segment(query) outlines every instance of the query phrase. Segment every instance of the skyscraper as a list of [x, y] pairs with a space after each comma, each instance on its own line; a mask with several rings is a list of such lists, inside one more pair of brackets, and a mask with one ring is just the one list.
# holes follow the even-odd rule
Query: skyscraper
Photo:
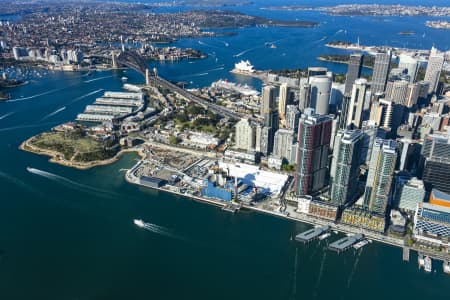
[[297, 107], [298, 106], [292, 105], [288, 105], [286, 111], [286, 128], [292, 130], [297, 131], [298, 127], [299, 120], [300, 116], [300, 112]]
[[328, 70], [326, 69], [328, 68], [320, 67], [310, 67], [308, 68], [308, 72], [307, 76], [309, 81], [311, 77], [316, 76], [322, 76], [327, 75]]
[[371, 212], [380, 214], [384, 214], [391, 194], [392, 181], [397, 158], [397, 146], [394, 140], [389, 140], [377, 139], [373, 146], [365, 190], [363, 207]]
[[409, 213], [414, 213], [417, 207], [417, 204], [422, 203], [425, 197], [425, 191], [423, 181], [416, 178], [407, 179], [399, 178], [396, 184], [395, 198], [394, 202], [397, 204], [399, 209], [406, 211]]
[[292, 147], [294, 140], [294, 131], [292, 130], [284, 129], [280, 129], [276, 131], [274, 139], [274, 146], [273, 155], [280, 158], [284, 159], [291, 163], [291, 155]]
[[446, 193], [450, 193], [450, 137], [445, 135], [432, 134], [425, 137], [421, 153], [422, 157], [421, 165], [423, 166], [423, 180], [428, 191], [431, 191], [432, 188], [436, 188]]
[[242, 119], [236, 124], [235, 131], [235, 137], [236, 145], [235, 145], [237, 149], [245, 150], [247, 151], [254, 150], [255, 146], [256, 138], [256, 127], [251, 124], [248, 119]]
[[363, 111], [365, 103], [368, 99], [366, 101], [367, 80], [363, 78], [359, 78], [354, 82], [349, 106], [348, 107], [347, 119], [346, 124], [349, 125], [353, 124], [355, 126], [359, 128], [361, 127], [363, 119]]
[[263, 116], [276, 108], [276, 103], [275, 99], [276, 93], [276, 89], [273, 85], [268, 85], [263, 87], [262, 92], [262, 96], [261, 115], [263, 115]]
[[387, 80], [388, 76], [391, 59], [391, 51], [385, 52], [379, 52], [376, 54], [373, 71], [371, 89], [373, 93], [383, 93], [385, 90]]
[[356, 54], [351, 54], [350, 56], [346, 78], [344, 92], [344, 96], [350, 96], [355, 80], [361, 76], [362, 64], [363, 56], [364, 55], [355, 53]]
[[362, 125], [363, 137], [363, 142], [361, 154], [361, 164], [365, 164], [369, 166], [374, 142], [376, 138], [385, 138], [385, 136], [384, 131], [377, 126], [374, 121], [368, 120], [369, 121], [364, 121]]
[[341, 129], [345, 129], [347, 126], [347, 122], [349, 109], [351, 98], [350, 96], [345, 96], [342, 98], [341, 111], [340, 109], [338, 128]]
[[326, 75], [319, 75], [310, 77], [310, 100], [309, 107], [313, 108], [316, 114], [324, 115], [328, 114], [329, 110], [329, 104], [331, 92], [332, 82], [332, 76]]
[[289, 89], [287, 83], [283, 83], [280, 87], [279, 98], [278, 109], [280, 118], [284, 119], [286, 116], [286, 107], [288, 103], [289, 91]]
[[408, 87], [408, 81], [402, 80], [395, 80], [392, 85], [392, 88], [388, 91], [387, 89], [386, 94], [386, 99], [388, 99], [392, 100], [397, 104], [404, 105], [407, 93]]
[[419, 65], [417, 60], [414, 58], [408, 55], [404, 54], [400, 54], [399, 57], [399, 63], [398, 68], [403, 70], [407, 70], [407, 75], [408, 73], [410, 81], [408, 82], [413, 83], [415, 80]]
[[428, 61], [428, 62], [424, 79], [424, 81], [429, 82], [430, 86], [429, 87], [428, 93], [431, 94], [436, 92], [437, 90], [438, 84], [444, 61], [444, 53], [440, 53], [436, 48], [432, 47]]
[[305, 109], [309, 107], [310, 97], [310, 85], [306, 80], [302, 82], [301, 82], [300, 86], [299, 99], [299, 110], [303, 112]]
[[420, 92], [420, 85], [417, 83], [412, 83], [408, 85], [408, 86], [406, 94], [405, 101], [404, 105], [409, 108], [411, 108], [417, 104], [419, 98]]
[[342, 205], [353, 202], [358, 196], [357, 191], [361, 152], [363, 143], [363, 134], [361, 130], [340, 130], [337, 135], [335, 142], [333, 155], [330, 174], [330, 201], [336, 205]]
[[330, 145], [332, 125], [332, 117], [327, 115], [322, 115], [314, 114], [312, 110], [308, 109], [300, 118], [297, 138], [297, 167], [295, 175], [296, 195], [306, 195], [316, 193], [326, 185], [328, 166], [328, 158]]
[[392, 123], [392, 117], [394, 108], [394, 104], [393, 101], [381, 98], [377, 101], [373, 102], [371, 107], [370, 118], [371, 121], [375, 122], [375, 124], [383, 128], [388, 131], [392, 130], [391, 129]]

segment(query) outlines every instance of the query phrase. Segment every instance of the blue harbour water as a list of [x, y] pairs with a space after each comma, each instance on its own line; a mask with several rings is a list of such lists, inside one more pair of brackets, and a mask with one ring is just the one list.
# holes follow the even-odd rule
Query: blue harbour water
[[[325, 242], [304, 245], [293, 242], [291, 237], [308, 226], [265, 215], [247, 212], [232, 215], [213, 207], [182, 198], [130, 185], [125, 182], [122, 169], [131, 167], [137, 159], [136, 155], [127, 155], [115, 164], [82, 171], [49, 163], [47, 158], [17, 150], [22, 141], [57, 124], [71, 120], [105, 90], [121, 90], [121, 77], [126, 75], [131, 83], [143, 83], [143, 77], [131, 70], [97, 72], [90, 76], [78, 73], [42, 72], [42, 78], [34, 76], [29, 84], [10, 90], [14, 101], [0, 103], [0, 261], [0, 299], [303, 299], [447, 299], [450, 276], [444, 275], [440, 264], [434, 263], [435, 272], [427, 274], [417, 268], [417, 257], [412, 255], [410, 264], [403, 262], [401, 249], [374, 243], [356, 252], [352, 250], [339, 255], [326, 249]], [[253, 79], [233, 75], [229, 72], [238, 59], [249, 59], [257, 69], [302, 68], [309, 66], [326, 66], [335, 72], [346, 72], [345, 66], [319, 62], [314, 58], [320, 53], [339, 53], [324, 46], [327, 41], [336, 39], [355, 40], [359, 37], [362, 44], [386, 44], [416, 48], [430, 48], [433, 44], [441, 50], [450, 49], [450, 36], [447, 32], [424, 27], [424, 22], [431, 18], [381, 17], [333, 17], [310, 12], [271, 12], [259, 9], [258, 5], [283, 4], [292, 2], [256, 1], [256, 5], [238, 8], [243, 11], [279, 19], [304, 19], [322, 22], [318, 28], [240, 28], [237, 36], [180, 40], [174, 45], [201, 49], [209, 54], [207, 59], [192, 62], [152, 63], [161, 75], [173, 80], [191, 82], [190, 87], [201, 87], [221, 78], [249, 84], [259, 88], [261, 83]], [[137, 228], [132, 222], [136, 217], [155, 225], [152, 231]], [[297, 1], [297, 3], [325, 5], [332, 1]], [[276, 40], [277, 49], [266, 48], [263, 43]], [[413, 36], [402, 36], [397, 33], [405, 30], [418, 32]], [[37, 174], [26, 172], [27, 165], [42, 171]], [[411, 4], [422, 4], [421, 0], [404, 2]], [[445, 1], [429, 2], [442, 5]], [[232, 55], [244, 53], [237, 58]]]

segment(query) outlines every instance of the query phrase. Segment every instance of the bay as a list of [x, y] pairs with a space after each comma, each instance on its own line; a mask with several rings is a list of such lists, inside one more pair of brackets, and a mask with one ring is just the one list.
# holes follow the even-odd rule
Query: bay
[[[15, 101], [0, 104], [0, 129], [0, 299], [227, 299], [231, 298], [264, 299], [429, 299], [446, 299], [450, 277], [442, 273], [441, 264], [434, 263], [435, 272], [427, 274], [417, 269], [417, 257], [412, 255], [410, 263], [403, 263], [401, 249], [375, 243], [366, 246], [359, 253], [352, 250], [340, 255], [326, 250], [326, 243], [297, 244], [291, 238], [308, 226], [264, 215], [246, 212], [231, 215], [216, 208], [183, 198], [126, 184], [120, 169], [132, 167], [138, 156], [128, 154], [115, 164], [84, 171], [76, 170], [49, 163], [47, 158], [20, 151], [18, 147], [22, 141], [57, 124], [71, 120], [105, 90], [121, 91], [121, 76], [129, 77], [129, 83], [143, 83], [143, 78], [132, 70], [99, 72], [92, 74], [51, 72], [9, 92]], [[309, 12], [269, 12], [250, 6], [242, 10], [281, 19], [297, 19], [319, 20], [322, 25], [316, 28], [240, 28], [236, 36], [199, 39], [186, 39], [176, 42], [176, 46], [198, 48], [210, 54], [206, 60], [149, 64], [169, 79], [192, 82], [191, 87], [201, 87], [221, 78], [260, 87], [261, 83], [251, 78], [235, 76], [229, 72], [239, 59], [249, 59], [257, 69], [302, 68], [310, 66], [326, 66], [335, 72], [345, 72], [347, 67], [318, 61], [314, 58], [321, 53], [337, 53], [323, 45], [327, 40], [342, 39], [356, 40], [359, 36], [362, 44], [389, 44], [428, 49], [434, 44], [441, 50], [449, 50], [450, 37], [423, 25], [428, 18], [412, 18], [332, 17]], [[137, 228], [132, 222], [135, 217], [164, 228], [171, 236]], [[27, 172], [27, 165], [52, 174], [45, 177]], [[414, 37], [397, 35], [404, 29], [418, 32]], [[266, 41], [276, 41], [277, 49], [263, 46]], [[347, 30], [347, 36], [342, 35], [339, 30]], [[237, 58], [232, 55], [246, 52]]]

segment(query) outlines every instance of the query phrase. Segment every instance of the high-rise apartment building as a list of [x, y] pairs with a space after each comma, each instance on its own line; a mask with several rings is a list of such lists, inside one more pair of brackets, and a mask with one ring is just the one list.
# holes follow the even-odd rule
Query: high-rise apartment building
[[346, 77], [345, 85], [344, 90], [344, 96], [350, 96], [355, 80], [361, 76], [362, 65], [363, 55], [358, 53], [359, 54], [351, 54], [350, 57], [348, 65], [348, 69]]
[[347, 122], [346, 120], [347, 126], [352, 124], [357, 127], [361, 128], [365, 103], [365, 101], [369, 101], [369, 99], [366, 99], [367, 83], [367, 79], [359, 78], [354, 82], [349, 106], [348, 105]]
[[371, 212], [379, 214], [384, 214], [391, 195], [391, 189], [394, 171], [395, 169], [397, 157], [397, 146], [395, 141], [391, 140], [376, 139], [373, 146], [367, 179], [364, 196], [364, 202], [363, 207]]
[[390, 50], [385, 52], [378, 52], [375, 57], [374, 67], [372, 76], [372, 80], [371, 89], [373, 93], [384, 93], [388, 77], [391, 59], [391, 54]]
[[310, 96], [309, 107], [314, 109], [316, 114], [324, 115], [328, 114], [329, 110], [329, 104], [331, 92], [332, 84], [332, 76], [326, 75], [317, 75], [310, 78]]
[[328, 158], [330, 145], [332, 126], [332, 117], [327, 115], [314, 114], [312, 110], [308, 110], [300, 117], [297, 139], [297, 167], [295, 175], [296, 195], [306, 195], [316, 193], [326, 185], [328, 169]]
[[428, 90], [428, 94], [436, 93], [438, 85], [440, 76], [444, 62], [445, 58], [444, 53], [440, 53], [436, 48], [432, 47], [428, 61], [428, 62], [424, 79], [424, 81], [429, 83], [430, 85]]
[[330, 201], [336, 205], [342, 205], [353, 202], [358, 196], [357, 192], [359, 171], [363, 141], [363, 132], [360, 130], [340, 130], [336, 136], [332, 161], [330, 175]]

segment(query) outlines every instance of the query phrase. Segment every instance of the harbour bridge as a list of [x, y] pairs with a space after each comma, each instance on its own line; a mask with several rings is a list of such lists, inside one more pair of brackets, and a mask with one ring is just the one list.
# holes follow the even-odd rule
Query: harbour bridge
[[160, 86], [178, 94], [191, 102], [195, 103], [220, 115], [234, 119], [239, 119], [245, 116], [244, 115], [212, 102], [211, 102], [192, 94], [179, 86], [161, 77], [155, 72], [151, 74], [148, 68], [147, 62], [137, 51], [127, 50], [121, 52], [116, 58], [115, 53], [112, 53], [112, 63], [113, 67], [124, 66], [134, 70], [144, 76], [146, 81], [146, 85]]

